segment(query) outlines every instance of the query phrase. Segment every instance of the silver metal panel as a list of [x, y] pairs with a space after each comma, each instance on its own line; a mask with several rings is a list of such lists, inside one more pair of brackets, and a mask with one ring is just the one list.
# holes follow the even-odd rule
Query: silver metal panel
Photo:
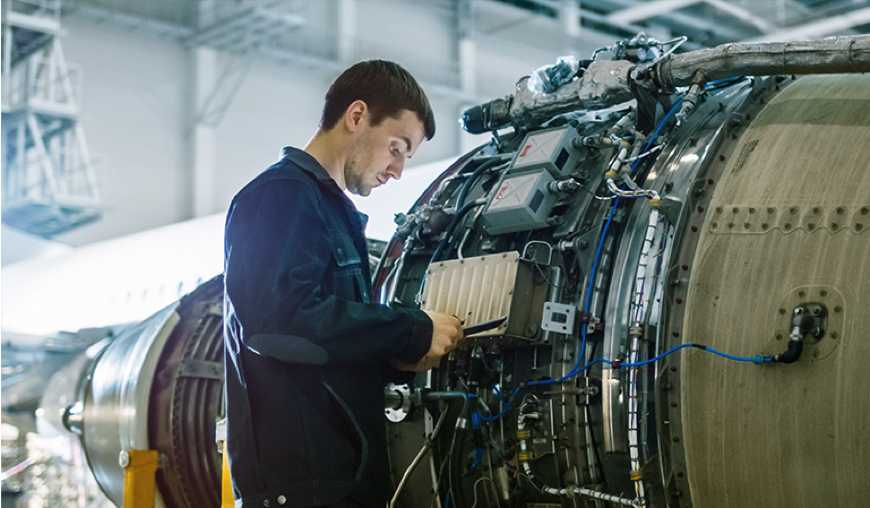
[[119, 453], [126, 449], [149, 449], [148, 428], [148, 404], [156, 366], [166, 341], [179, 320], [175, 303], [165, 308], [137, 326], [118, 336], [98, 360], [85, 392], [84, 430], [82, 440], [87, 451], [88, 462], [99, 484], [108, 497], [119, 507], [123, 501], [123, 468], [118, 464]]

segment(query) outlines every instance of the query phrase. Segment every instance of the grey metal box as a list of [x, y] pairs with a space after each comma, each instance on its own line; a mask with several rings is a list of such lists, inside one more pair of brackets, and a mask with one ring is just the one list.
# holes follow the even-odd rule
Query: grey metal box
[[500, 234], [541, 228], [548, 225], [547, 221], [557, 196], [546, 187], [555, 180], [546, 170], [542, 170], [515, 174], [507, 173], [493, 190], [482, 216], [486, 224], [486, 231], [491, 234]]
[[527, 135], [512, 164], [510, 172], [520, 172], [540, 168], [545, 168], [555, 177], [569, 174], [576, 164], [580, 155], [578, 149], [573, 146], [573, 141], [580, 137], [574, 128], [567, 127], [532, 132]]

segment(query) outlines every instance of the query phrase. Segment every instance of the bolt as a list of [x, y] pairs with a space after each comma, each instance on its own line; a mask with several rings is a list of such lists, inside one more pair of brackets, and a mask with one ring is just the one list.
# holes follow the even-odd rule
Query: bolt
[[836, 210], [837, 215], [843, 215], [845, 211], [845, 210], [843, 207], [838, 207]]
[[732, 210], [732, 211], [734, 214], [738, 214], [740, 210], [738, 207], [734, 207]]
[[837, 339], [838, 337], [838, 333], [836, 332], [832, 332], [829, 334], [832, 339]]
[[791, 229], [791, 227], [792, 227], [790, 223], [785, 223], [784, 225], [784, 229], [787, 231]]
[[744, 223], [744, 229], [750, 229], [751, 225], [751, 224], [747, 222], [748, 223]]
[[834, 308], [834, 312], [837, 313], [841, 312], [842, 311], [842, 307], [840, 306], [835, 306]]
[[820, 292], [820, 296], [824, 297], [827, 296], [827, 291], [825, 290], [821, 290]]
[[855, 226], [855, 230], [857, 231], [861, 231], [863, 229], [863, 225], [859, 223], [856, 223]]
[[817, 349], [813, 351], [812, 355], [814, 358], [818, 358], [820, 354], [818, 349]]
[[820, 208], [816, 207], [815, 206], [812, 210], [812, 212], [814, 215], [818, 215], [820, 212]]
[[729, 229], [733, 229], [735, 225], [734, 223], [729, 223], [728, 226]]
[[679, 472], [678, 471], [677, 476], [681, 478], [684, 477], [684, 473], [683, 472]]
[[860, 210], [861, 215], [867, 215], [869, 212], [870, 214], [870, 208], [866, 207], [862, 207]]
[[778, 340], [781, 340], [783, 338], [783, 334], [781, 333], [777, 333], [775, 337], [777, 341]]
[[799, 297], [804, 297], [806, 294], [807, 293], [803, 290], [800, 290], [798, 293]]
[[786, 313], [786, 309], [785, 308], [781, 308], [777, 311], [782, 315], [784, 315]]
[[751, 214], [755, 214], [756, 213], [756, 209], [754, 207], [750, 207], [749, 209], [749, 213]]
[[796, 214], [798, 210], [797, 207], [791, 207], [789, 210], [790, 214], [794, 215], [795, 214]]
[[678, 437], [674, 437], [673, 440], [673, 442], [677, 443], [680, 442], [680, 438]]
[[765, 223], [762, 223], [761, 227], [763, 230], [767, 230], [769, 228], [769, 224]]
[[808, 224], [808, 228], [811, 232], [812, 231], [815, 229], [815, 224], [811, 223]]

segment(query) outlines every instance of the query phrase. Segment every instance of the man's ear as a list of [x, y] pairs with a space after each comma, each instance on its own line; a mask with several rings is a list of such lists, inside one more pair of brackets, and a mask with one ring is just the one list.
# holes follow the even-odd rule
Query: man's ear
[[361, 100], [356, 100], [347, 107], [344, 117], [345, 124], [349, 132], [355, 132], [359, 128], [368, 112], [367, 104]]

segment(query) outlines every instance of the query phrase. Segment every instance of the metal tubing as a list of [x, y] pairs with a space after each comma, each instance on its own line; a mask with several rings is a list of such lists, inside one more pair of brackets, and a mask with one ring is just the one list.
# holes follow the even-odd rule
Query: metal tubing
[[708, 82], [740, 75], [762, 76], [786, 74], [821, 74], [870, 72], [870, 35], [832, 37], [813, 41], [741, 44], [732, 43], [672, 56], [656, 65], [656, 78], [660, 80], [659, 85], [669, 88], [691, 85], [696, 71], [704, 70]]

